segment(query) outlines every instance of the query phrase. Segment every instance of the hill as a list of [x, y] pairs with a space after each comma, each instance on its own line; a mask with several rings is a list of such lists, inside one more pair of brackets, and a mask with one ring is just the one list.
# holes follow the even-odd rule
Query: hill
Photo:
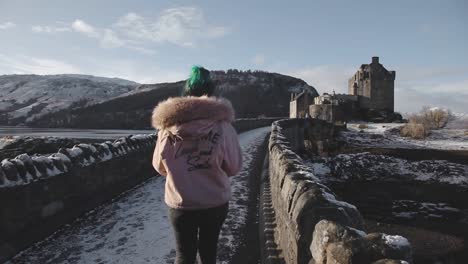
[[[25, 124], [29, 126], [39, 127], [100, 128], [142, 129], [150, 127], [150, 116], [155, 105], [166, 98], [180, 95], [185, 81], [180, 81], [172, 83], [144, 84], [107, 99], [96, 103], [65, 108], [55, 112], [28, 117]], [[294, 91], [298, 92], [304, 89], [309, 90], [312, 94], [317, 95], [315, 88], [308, 85], [302, 80], [292, 77], [276, 73], [229, 70], [227, 71], [211, 71], [212, 78], [216, 85], [215, 95], [225, 97], [231, 101], [236, 111], [237, 118], [265, 116], [288, 116], [290, 93]]]
[[139, 84], [131, 81], [115, 78], [110, 78], [98, 77], [87, 75], [70, 74], [68, 75], [4, 75], [0, 76], [0, 124], [5, 125], [9, 124], [14, 125], [25, 123], [27, 124], [34, 119], [64, 109], [71, 109], [84, 107], [98, 103], [128, 92], [136, 88]]

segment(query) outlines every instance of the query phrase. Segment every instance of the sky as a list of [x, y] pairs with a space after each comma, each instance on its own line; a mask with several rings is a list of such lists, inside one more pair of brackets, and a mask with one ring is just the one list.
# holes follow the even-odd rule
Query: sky
[[395, 109], [403, 113], [416, 112], [424, 106], [439, 106], [458, 112], [468, 112], [468, 0], [438, 0], [350, 1], [346, 0], [300, 1], [269, 0], [247, 1], [208, 0], [200, 1], [178, 0], [99, 0], [0, 0], [0, 74], [51, 74], [74, 73], [123, 78], [143, 83], [178, 81], [186, 78], [192, 65], [201, 65], [211, 70], [248, 69], [276, 72], [301, 78], [321, 92], [347, 93], [347, 81], [362, 63], [370, 63], [372, 56], [378, 56], [386, 69], [396, 71], [395, 90]]

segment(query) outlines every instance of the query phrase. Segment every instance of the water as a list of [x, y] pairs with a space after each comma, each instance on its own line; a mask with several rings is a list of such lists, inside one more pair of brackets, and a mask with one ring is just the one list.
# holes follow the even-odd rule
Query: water
[[155, 130], [130, 130], [108, 129], [79, 129], [57, 128], [40, 128], [20, 127], [4, 126], [0, 126], [0, 137], [9, 136], [24, 136], [41, 137], [48, 136], [66, 138], [72, 138], [95, 139], [114, 139], [130, 135], [155, 133]]

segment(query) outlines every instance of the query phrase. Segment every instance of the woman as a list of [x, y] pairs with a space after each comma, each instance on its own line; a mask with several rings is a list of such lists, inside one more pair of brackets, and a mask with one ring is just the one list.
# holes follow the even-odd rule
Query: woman
[[195, 263], [197, 251], [203, 264], [216, 263], [216, 252], [219, 233], [228, 211], [228, 204], [231, 194], [230, 186], [228, 177], [237, 174], [241, 167], [242, 159], [237, 134], [231, 123], [234, 119], [234, 111], [229, 101], [220, 98], [212, 97], [214, 90], [214, 86], [209, 76], [209, 71], [199, 66], [194, 66], [190, 77], [186, 82], [183, 93], [183, 97], [170, 98], [157, 105], [153, 112], [152, 118], [153, 126], [159, 130], [157, 142], [153, 158], [153, 166], [161, 175], [166, 176], [165, 195], [165, 201], [169, 208], [169, 217], [174, 230], [176, 245], [176, 263]]

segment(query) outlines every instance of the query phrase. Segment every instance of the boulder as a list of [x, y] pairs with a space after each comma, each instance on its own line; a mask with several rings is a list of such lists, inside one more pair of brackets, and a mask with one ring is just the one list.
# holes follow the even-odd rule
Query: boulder
[[372, 263], [378, 261], [388, 261], [389, 264], [393, 261], [401, 261], [395, 263], [412, 263], [412, 253], [410, 244], [406, 238], [399, 236], [394, 236], [378, 233], [365, 234], [363, 231], [340, 225], [331, 221], [321, 220], [315, 227], [313, 238], [310, 248], [313, 258], [316, 264], [337, 264], [366, 263]]
[[372, 243], [375, 254], [390, 259], [404, 260], [412, 263], [412, 250], [409, 241], [405, 238], [401, 236], [395, 235], [390, 235], [379, 233], [371, 233], [366, 236], [366, 239]]

